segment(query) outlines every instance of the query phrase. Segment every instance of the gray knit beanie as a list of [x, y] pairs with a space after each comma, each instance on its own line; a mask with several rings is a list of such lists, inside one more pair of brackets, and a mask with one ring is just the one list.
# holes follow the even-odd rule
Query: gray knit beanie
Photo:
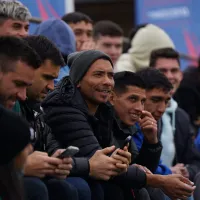
[[100, 51], [96, 50], [88, 50], [86, 51], [76, 52], [69, 55], [67, 64], [70, 68], [70, 70], [69, 75], [73, 83], [76, 84], [82, 79], [88, 70], [95, 61], [99, 59], [105, 59], [109, 61], [113, 68], [113, 64], [112, 61], [108, 55]]

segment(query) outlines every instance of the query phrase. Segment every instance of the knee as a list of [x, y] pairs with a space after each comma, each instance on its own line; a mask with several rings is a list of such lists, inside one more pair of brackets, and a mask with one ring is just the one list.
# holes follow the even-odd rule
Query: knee
[[77, 189], [79, 197], [79, 199], [91, 199], [91, 192], [90, 188], [88, 184], [84, 179], [77, 177], [69, 177], [71, 178], [67, 178], [66, 180]]
[[24, 177], [24, 183], [25, 193], [27, 197], [27, 199], [31, 200], [32, 199], [39, 199], [37, 200], [42, 199], [47, 200], [48, 198], [48, 190], [46, 186], [41, 179], [34, 177]]

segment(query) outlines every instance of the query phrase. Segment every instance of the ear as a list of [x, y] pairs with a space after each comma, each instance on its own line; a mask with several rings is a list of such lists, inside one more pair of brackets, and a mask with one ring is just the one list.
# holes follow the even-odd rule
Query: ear
[[113, 90], [110, 95], [109, 102], [112, 104], [110, 105], [114, 105], [115, 99], [116, 99], [116, 95]]
[[81, 82], [79, 81], [77, 85], [77, 88], [80, 88], [81, 86]]
[[183, 77], [183, 73], [184, 72], [180, 71], [180, 83], [182, 81]]

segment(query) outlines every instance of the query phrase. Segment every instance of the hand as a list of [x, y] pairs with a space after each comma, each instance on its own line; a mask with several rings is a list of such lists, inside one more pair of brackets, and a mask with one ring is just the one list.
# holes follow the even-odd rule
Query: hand
[[173, 174], [180, 174], [185, 177], [188, 178], [189, 178], [189, 173], [187, 169], [184, 165], [185, 164], [179, 163], [174, 166], [170, 168]]
[[170, 197], [170, 198], [175, 200], [180, 199], [184, 199], [184, 200], [191, 196], [194, 191], [196, 187], [195, 185], [194, 187], [194, 183], [193, 183], [186, 178], [180, 175], [168, 175], [163, 177], [164, 178], [163, 183], [161, 187], [161, 188], [166, 195]]
[[132, 165], [134, 166], [145, 172], [147, 174], [153, 174], [149, 169], [141, 165], [135, 164]]
[[57, 158], [49, 157], [47, 153], [36, 151], [33, 152], [33, 153], [29, 155], [26, 161], [24, 169], [24, 174], [27, 176], [34, 176], [42, 178], [46, 176], [46, 175], [50, 175], [55, 173], [55, 169], [56, 169], [58, 165], [62, 164], [62, 160], [61, 160]]
[[[62, 163], [58, 165], [56, 169], [55, 168], [55, 173], [51, 175], [53, 176], [60, 179], [66, 179], [68, 175], [69, 175], [72, 168], [72, 158], [69, 157], [67, 158], [62, 159]], [[52, 156], [53, 157], [57, 158], [60, 154], [66, 150], [67, 149], [60, 149], [56, 151]]]
[[119, 162], [116, 165], [118, 169], [117, 172], [118, 170], [119, 174], [126, 172], [128, 167], [131, 162], [131, 154], [132, 153], [128, 152], [128, 148], [126, 145], [123, 150], [119, 149], [119, 148], [115, 150], [111, 156], [113, 158], [117, 161]]
[[119, 161], [118, 161], [111, 157], [107, 156], [107, 155], [112, 153], [115, 149], [115, 146], [111, 146], [101, 150], [96, 151], [94, 155], [90, 158], [89, 162], [90, 168], [90, 176], [96, 178], [96, 179], [105, 180], [107, 181], [108, 180], [113, 176], [117, 176], [118, 174], [117, 169], [118, 169], [116, 165]]
[[79, 51], [88, 50], [95, 49], [95, 44], [93, 40], [91, 40], [87, 41], [82, 43], [83, 42], [77, 42], [76, 45], [76, 50]]
[[155, 144], [158, 143], [157, 132], [157, 124], [156, 120], [155, 120], [150, 112], [146, 111], [142, 111], [142, 116], [143, 118], [139, 120], [139, 123], [145, 138], [147, 142], [151, 144]]

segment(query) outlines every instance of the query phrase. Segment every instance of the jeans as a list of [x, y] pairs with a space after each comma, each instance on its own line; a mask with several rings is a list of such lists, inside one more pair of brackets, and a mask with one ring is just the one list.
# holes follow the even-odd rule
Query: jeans
[[77, 177], [69, 177], [65, 180], [72, 185], [77, 189], [79, 200], [91, 200], [91, 192], [90, 188], [88, 184], [84, 179]]
[[42, 180], [36, 177], [24, 177], [24, 184], [25, 192], [25, 196], [27, 200], [69, 200], [78, 200], [78, 193], [76, 188], [75, 187], [64, 180], [54, 179], [54, 178]]

